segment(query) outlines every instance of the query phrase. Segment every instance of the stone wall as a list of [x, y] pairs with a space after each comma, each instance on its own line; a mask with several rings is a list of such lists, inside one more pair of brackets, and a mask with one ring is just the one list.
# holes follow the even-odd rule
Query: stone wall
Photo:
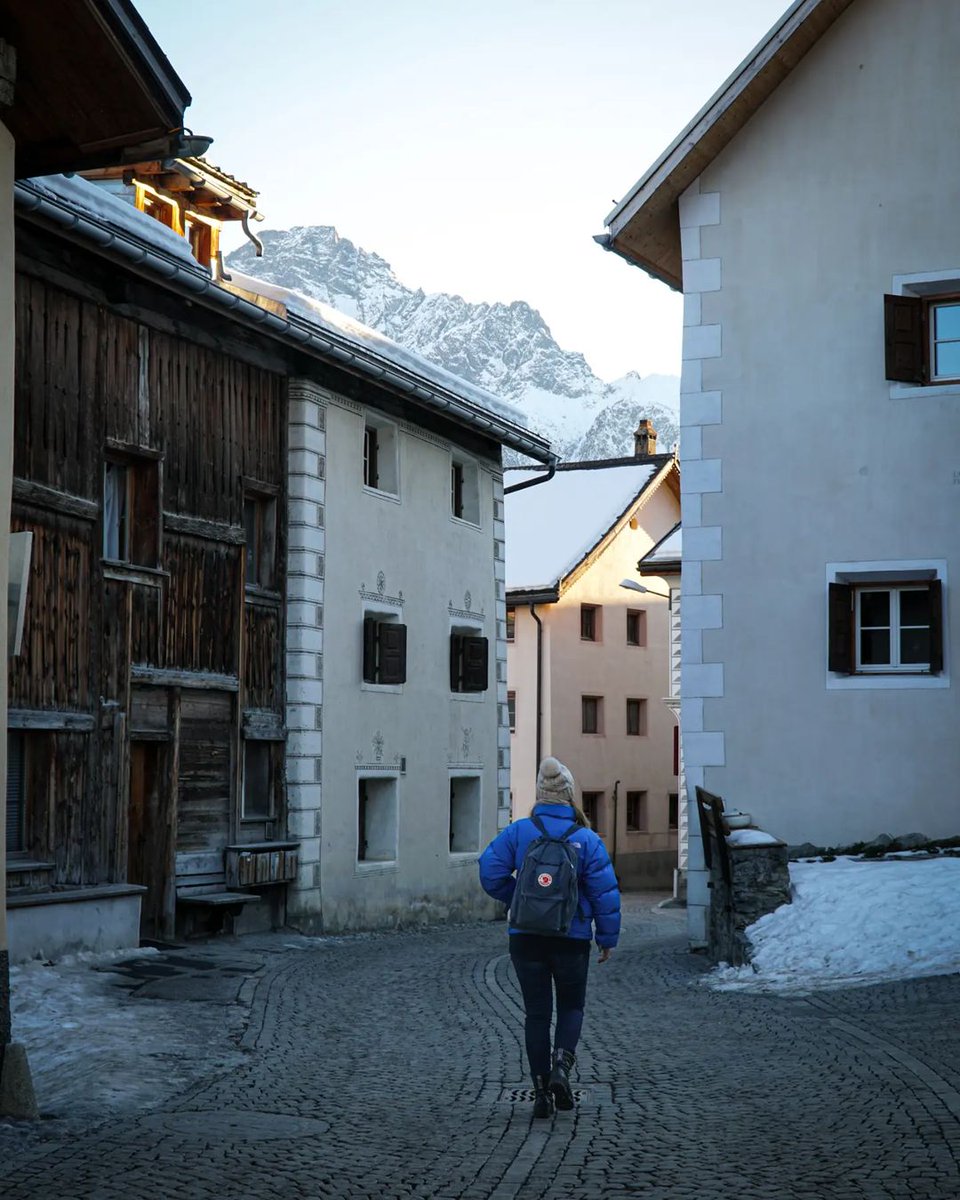
[[787, 845], [779, 843], [765, 846], [727, 846], [731, 880], [729, 885], [724, 879], [718, 855], [714, 854], [710, 882], [711, 896], [708, 951], [711, 961], [742, 965], [750, 960], [750, 945], [744, 931], [762, 916], [791, 901]]

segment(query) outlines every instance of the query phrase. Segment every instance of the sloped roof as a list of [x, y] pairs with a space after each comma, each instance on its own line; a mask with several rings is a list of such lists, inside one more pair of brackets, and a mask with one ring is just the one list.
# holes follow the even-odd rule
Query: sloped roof
[[18, 215], [33, 217], [87, 243], [98, 252], [122, 260], [126, 266], [149, 274], [157, 283], [229, 313], [246, 325], [253, 326], [310, 356], [338, 366], [444, 416], [542, 463], [557, 461], [546, 438], [527, 427], [524, 415], [493, 395], [390, 341], [383, 335], [330, 309], [291, 292], [270, 307], [255, 302], [254, 292], [268, 293], [273, 286], [233, 273], [234, 280], [244, 279], [252, 298], [245, 298], [243, 290], [217, 281], [193, 259], [188, 242], [121, 199], [85, 179], [59, 176], [20, 181], [14, 189]]
[[677, 206], [678, 198], [723, 150], [853, 0], [797, 0], [672, 143], [604, 220], [609, 231], [595, 240], [679, 291], [682, 287], [681, 249]]
[[[506, 589], [526, 594], [558, 593], [563, 580], [602, 542], [668, 464], [674, 461], [671, 455], [655, 455], [640, 459], [626, 459], [562, 464], [549, 482], [505, 495]], [[543, 472], [522, 468], [505, 471], [504, 482], [507, 487]]]
[[638, 562], [638, 569], [641, 574], [658, 574], [664, 571], [675, 571], [679, 569], [682, 556], [682, 527], [679, 521], [676, 526], [671, 530], [644, 555]]

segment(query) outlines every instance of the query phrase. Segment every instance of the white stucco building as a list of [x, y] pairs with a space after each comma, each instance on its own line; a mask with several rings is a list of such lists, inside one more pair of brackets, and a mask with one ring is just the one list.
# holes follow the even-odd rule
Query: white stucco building
[[[956, 688], [959, 550], [956, 519], [960, 426], [960, 268], [955, 213], [960, 171], [935, 114], [955, 112], [960, 102], [960, 11], [955, 4], [880, 0], [799, 0], [610, 215], [604, 244], [684, 294], [682, 398], [683, 616], [683, 731], [687, 782], [720, 794], [787, 842], [840, 845], [886, 833], [957, 834], [952, 784], [960, 768]], [[708, 892], [701, 872], [690, 880], [691, 937], [702, 941]], [[696, 837], [691, 836], [691, 867], [703, 863]]]
[[537, 765], [541, 757], [553, 753], [573, 771], [579, 800], [605, 842], [623, 884], [670, 887], [676, 866], [679, 813], [677, 720], [665, 700], [670, 694], [670, 602], [666, 585], [655, 577], [643, 579], [650, 592], [627, 591], [620, 582], [636, 580], [639, 560], [676, 525], [679, 515], [679, 469], [673, 454], [646, 453], [646, 446], [634, 458], [562, 464], [549, 482], [518, 490], [532, 472], [512, 469], [506, 473], [508, 660], [507, 670], [514, 816], [527, 816], [534, 802]]
[[308, 373], [290, 382], [287, 656], [287, 798], [289, 833], [299, 840], [299, 875], [288, 896], [287, 921], [306, 931], [337, 931], [471, 917], [494, 911], [476, 882], [477, 854], [509, 819], [510, 750], [507, 706], [502, 445], [548, 465], [556, 460], [545, 440], [524, 428], [521, 413], [326, 306], [234, 273], [234, 284], [295, 316], [303, 333], [330, 348], [356, 381], [345, 387], [343, 373]]

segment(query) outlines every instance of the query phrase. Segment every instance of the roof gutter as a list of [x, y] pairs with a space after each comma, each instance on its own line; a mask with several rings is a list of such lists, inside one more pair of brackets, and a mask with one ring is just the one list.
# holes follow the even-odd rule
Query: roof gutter
[[338, 362], [373, 381], [407, 395], [424, 406], [443, 413], [526, 456], [555, 469], [557, 459], [546, 442], [434, 382], [394, 364], [332, 332], [324, 330], [322, 337], [310, 322], [293, 314], [284, 318], [219, 286], [199, 264], [192, 266], [172, 255], [148, 245], [69, 205], [40, 192], [27, 180], [15, 185], [15, 206], [20, 212], [48, 220], [63, 231], [79, 235], [101, 250], [116, 254], [130, 265], [150, 272], [165, 283], [228, 312], [275, 337], [326, 360]]
[[545, 483], [554, 477], [559, 460], [558, 456], [552, 456], [548, 464], [548, 470], [547, 474], [517, 483], [504, 488], [504, 495], [510, 494], [518, 491]]

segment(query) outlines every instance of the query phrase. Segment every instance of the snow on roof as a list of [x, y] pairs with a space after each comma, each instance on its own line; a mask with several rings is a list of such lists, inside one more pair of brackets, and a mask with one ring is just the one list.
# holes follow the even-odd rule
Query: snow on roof
[[[549, 482], [505, 495], [506, 589], [530, 591], [553, 588], [590, 552], [641, 493], [658, 469], [658, 463], [639, 463], [586, 469], [575, 466], [558, 471]], [[540, 474], [542, 470], [517, 469], [505, 472], [505, 485], [509, 486]]]
[[137, 210], [129, 199], [123, 199], [105, 187], [78, 176], [59, 175], [26, 180], [32, 189], [44, 196], [64, 204], [85, 216], [91, 216], [136, 241], [147, 244], [200, 270], [187, 240], [153, 218]]
[[548, 437], [531, 428], [524, 412], [429, 360], [401, 346], [383, 334], [328, 305], [293, 289], [288, 289], [242, 273], [230, 268], [230, 279], [237, 287], [283, 303], [289, 312], [294, 313], [321, 329], [339, 334], [366, 347], [394, 364], [436, 383], [481, 408], [548, 441]]
[[[282, 302], [289, 312], [315, 328], [347, 339], [359, 347], [449, 393], [496, 420], [508, 422], [517, 429], [529, 433], [549, 450], [549, 438], [532, 427], [525, 413], [494, 395], [395, 343], [381, 333], [322, 303], [293, 290], [282, 288], [232, 270], [228, 279], [241, 289]], [[111, 232], [150, 247], [178, 260], [178, 264], [209, 277], [194, 258], [188, 241], [151, 217], [139, 212], [128, 199], [123, 199], [105, 187], [78, 176], [51, 176], [26, 181], [32, 190], [88, 218], [92, 217], [107, 228], [107, 242]]]
[[682, 542], [682, 527], [680, 522], [640, 560], [642, 565], [653, 567], [665, 562], [675, 562], [681, 560]]

